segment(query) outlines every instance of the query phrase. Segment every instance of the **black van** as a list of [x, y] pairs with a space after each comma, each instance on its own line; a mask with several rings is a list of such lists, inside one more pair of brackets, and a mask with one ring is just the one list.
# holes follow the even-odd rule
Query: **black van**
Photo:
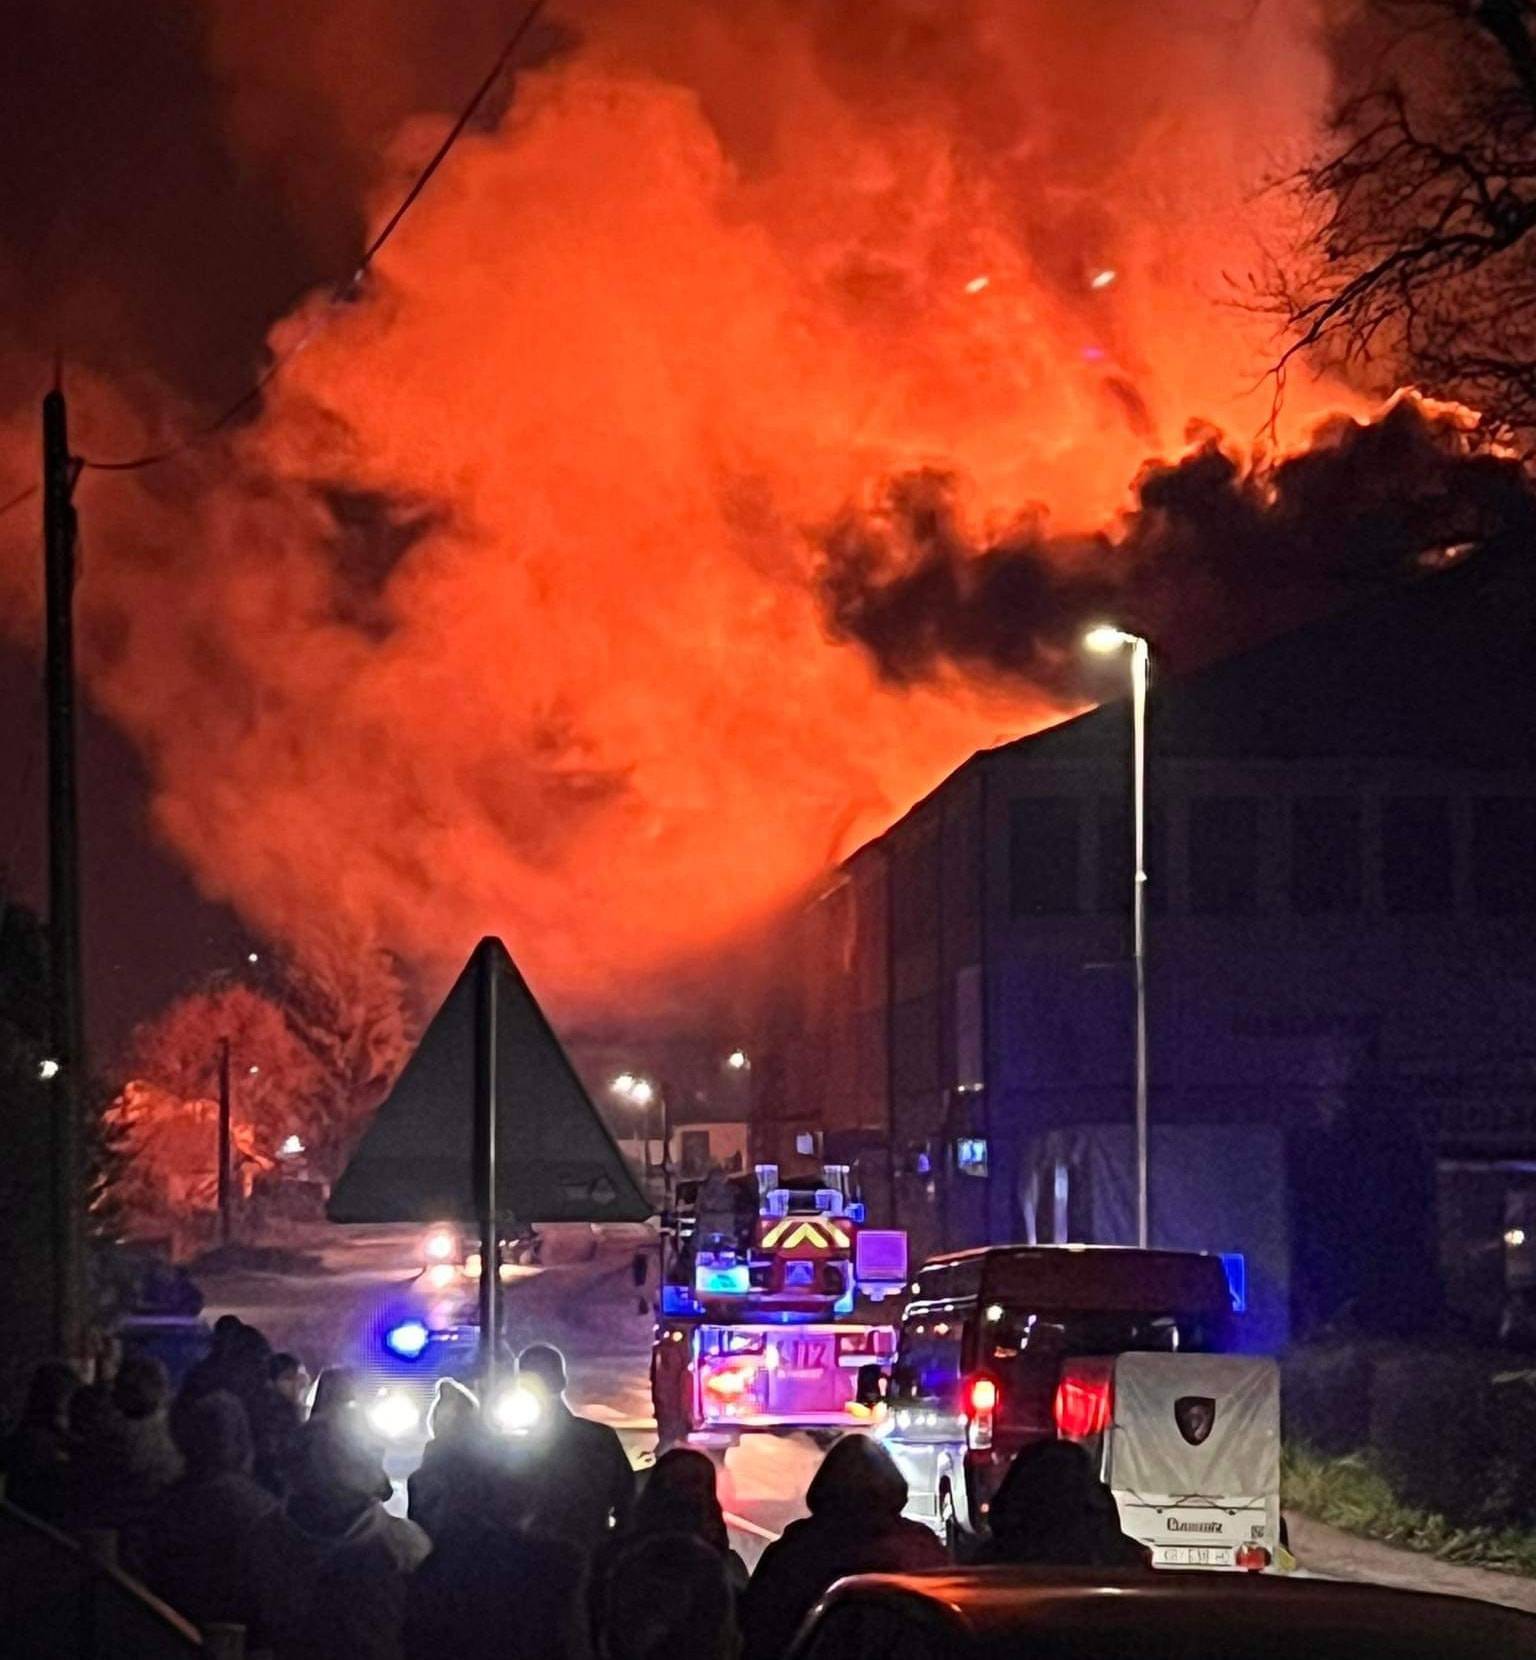
[[1110, 1364], [1115, 1356], [1130, 1351], [1221, 1352], [1234, 1348], [1235, 1309], [1224, 1266], [1218, 1255], [1112, 1246], [991, 1246], [932, 1258], [918, 1270], [902, 1320], [890, 1381], [885, 1438], [909, 1484], [908, 1514], [946, 1535], [980, 1527], [993, 1493], [1017, 1450], [1032, 1441], [1066, 1435], [1080, 1439], [1102, 1430], [1108, 1409]]

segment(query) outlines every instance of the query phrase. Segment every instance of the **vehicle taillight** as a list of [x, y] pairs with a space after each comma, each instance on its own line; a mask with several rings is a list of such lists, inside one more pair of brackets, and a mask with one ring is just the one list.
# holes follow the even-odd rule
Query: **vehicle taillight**
[[1260, 1572], [1270, 1566], [1272, 1559], [1271, 1552], [1261, 1544], [1250, 1542], [1238, 1546], [1234, 1554], [1234, 1563], [1238, 1569], [1254, 1572]]
[[999, 1390], [996, 1380], [987, 1376], [979, 1376], [971, 1380], [966, 1392], [967, 1444], [973, 1450], [984, 1450], [992, 1446], [996, 1411], [999, 1399]]
[[1112, 1394], [1111, 1376], [1107, 1369], [1075, 1369], [1062, 1375], [1053, 1403], [1053, 1414], [1059, 1433], [1063, 1438], [1081, 1440], [1102, 1433], [1109, 1423]]

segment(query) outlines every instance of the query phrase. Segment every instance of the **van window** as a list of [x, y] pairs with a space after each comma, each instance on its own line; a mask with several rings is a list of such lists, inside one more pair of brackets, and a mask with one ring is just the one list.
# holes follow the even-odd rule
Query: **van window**
[[1126, 1352], [1220, 1352], [1228, 1346], [1226, 1323], [1221, 1317], [1198, 1312], [1153, 1309], [1143, 1312], [1084, 1310], [1027, 1311], [1008, 1309], [988, 1327], [982, 1349], [987, 1364], [998, 1368], [1013, 1360], [1073, 1356], [1111, 1356]]
[[1164, 1313], [1175, 1310], [1213, 1315], [1231, 1311], [1231, 1296], [1220, 1259], [1191, 1253], [1128, 1250], [1114, 1248], [1020, 1247], [989, 1252], [979, 1301], [984, 1305], [995, 1303], [1028, 1311], [1080, 1309]]
[[907, 1317], [901, 1329], [890, 1390], [892, 1401], [950, 1406], [958, 1404], [959, 1383], [965, 1366], [964, 1350], [965, 1310], [927, 1310]]

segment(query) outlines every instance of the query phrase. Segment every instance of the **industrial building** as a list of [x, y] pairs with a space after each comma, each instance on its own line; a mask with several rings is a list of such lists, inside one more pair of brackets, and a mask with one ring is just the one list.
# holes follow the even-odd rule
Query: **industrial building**
[[[1341, 1317], [1397, 1328], [1448, 1312], [1487, 1334], [1536, 1286], [1536, 576], [1524, 558], [1483, 553], [1180, 680], [1154, 681], [1148, 720], [1148, 849], [1152, 1242], [1220, 1250], [1240, 1259], [1255, 1338], [1267, 1345]], [[842, 1161], [855, 1167], [872, 1218], [910, 1230], [914, 1254], [992, 1240], [1134, 1240], [1130, 716], [1121, 701], [977, 755], [835, 871], [793, 922], [783, 973], [753, 1048], [753, 1156], [786, 1166]]]

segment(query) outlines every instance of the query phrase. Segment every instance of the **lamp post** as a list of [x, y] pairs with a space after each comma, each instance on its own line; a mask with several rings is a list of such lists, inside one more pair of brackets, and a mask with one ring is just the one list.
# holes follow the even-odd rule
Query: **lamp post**
[[648, 1175], [651, 1171], [650, 1146], [653, 1116], [650, 1110], [654, 1104], [658, 1111], [661, 1148], [659, 1165], [665, 1202], [670, 1205], [671, 1179], [670, 1138], [671, 1131], [669, 1102], [665, 1090], [646, 1077], [625, 1072], [618, 1075], [609, 1083], [612, 1093], [640, 1110], [640, 1123], [642, 1138], [642, 1162]]
[[1091, 652], [1108, 655], [1129, 646], [1133, 728], [1132, 763], [1133, 799], [1133, 858], [1132, 897], [1135, 1004], [1135, 1107], [1137, 1182], [1137, 1243], [1142, 1248], [1149, 1246], [1149, 1181], [1146, 983], [1146, 876], [1145, 861], [1146, 805], [1145, 721], [1151, 650], [1146, 639], [1107, 624], [1090, 629], [1083, 642]]

